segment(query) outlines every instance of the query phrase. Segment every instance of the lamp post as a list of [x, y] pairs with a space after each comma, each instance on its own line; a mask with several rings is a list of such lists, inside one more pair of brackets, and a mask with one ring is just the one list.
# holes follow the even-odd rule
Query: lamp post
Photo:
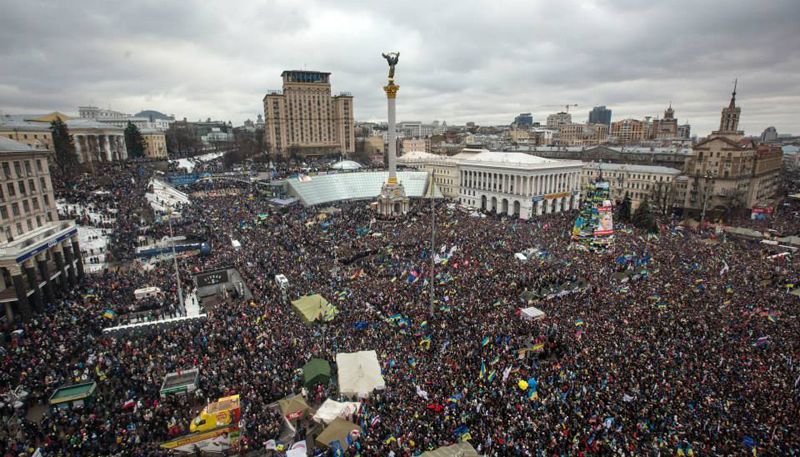
[[708, 169], [704, 174], [705, 181], [704, 182], [704, 187], [703, 202], [701, 214], [700, 224], [700, 228], [702, 231], [706, 211], [708, 195], [709, 186], [708, 185], [708, 181], [711, 180], [712, 186], [713, 189], [713, 180], [716, 175], [716, 173]]
[[185, 312], [185, 304], [183, 298], [182, 288], [181, 283], [177, 258], [175, 248], [175, 242], [171, 220], [172, 218], [172, 209], [170, 208], [168, 212], [168, 223], [171, 242], [172, 253], [174, 262], [175, 271], [177, 287], [179, 306], [184, 308]]

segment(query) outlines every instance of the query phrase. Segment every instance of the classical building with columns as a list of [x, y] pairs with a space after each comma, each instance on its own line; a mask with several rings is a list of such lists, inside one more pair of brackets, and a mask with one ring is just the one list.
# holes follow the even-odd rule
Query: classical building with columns
[[75, 221], [59, 221], [47, 162], [48, 152], [0, 136], [0, 165], [2, 169], [0, 188], [0, 268], [2, 275], [0, 282], [0, 299], [6, 320], [11, 321], [18, 319], [27, 320], [36, 312], [44, 310], [45, 303], [53, 301], [56, 296], [67, 293], [84, 275]]
[[96, 121], [92, 119], [78, 119], [72, 118], [65, 121], [74, 142], [78, 158], [81, 163], [118, 161], [127, 159], [127, 151], [124, 136], [124, 128]]
[[578, 208], [580, 199], [582, 162], [548, 159], [522, 153], [465, 150], [453, 158], [459, 161], [460, 203], [486, 211], [528, 219], [538, 215], [562, 212]]
[[466, 148], [460, 153], [451, 157], [418, 152], [413, 152], [400, 157], [397, 161], [400, 165], [432, 172], [437, 186], [445, 197], [455, 199], [461, 204], [485, 211], [527, 219], [540, 215], [578, 209], [580, 200], [582, 161], [547, 159], [525, 153], [489, 151], [485, 149]]
[[118, 161], [127, 159], [127, 151], [124, 136], [124, 128], [92, 119], [75, 118], [56, 112], [43, 115], [0, 115], [0, 135], [35, 147], [48, 149], [53, 153], [52, 140], [50, 130], [52, 121], [59, 119], [66, 124], [75, 146], [79, 162], [84, 163]]

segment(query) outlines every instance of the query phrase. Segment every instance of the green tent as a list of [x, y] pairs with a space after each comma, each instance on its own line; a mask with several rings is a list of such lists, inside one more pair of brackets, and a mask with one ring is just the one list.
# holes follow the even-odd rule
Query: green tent
[[301, 297], [291, 302], [294, 309], [298, 312], [304, 323], [309, 324], [317, 320], [323, 319], [327, 321], [331, 320], [336, 311], [335, 307], [331, 306], [325, 298], [318, 294], [314, 294]]
[[330, 364], [324, 360], [316, 358], [313, 358], [303, 366], [304, 386], [308, 389], [318, 384], [328, 384], [330, 380], [331, 372]]

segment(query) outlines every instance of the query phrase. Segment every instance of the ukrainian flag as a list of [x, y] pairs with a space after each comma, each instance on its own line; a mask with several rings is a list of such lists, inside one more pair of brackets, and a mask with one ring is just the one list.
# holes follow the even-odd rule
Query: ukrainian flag
[[489, 343], [491, 340], [492, 339], [488, 336], [485, 336], [482, 340], [482, 347], [484, 347], [489, 344]]
[[103, 317], [107, 319], [114, 319], [117, 315], [118, 314], [114, 311], [110, 309], [105, 309], [102, 315], [102, 317]]
[[479, 379], [483, 379], [486, 373], [486, 366], [484, 362], [485, 361], [482, 361], [480, 370]]

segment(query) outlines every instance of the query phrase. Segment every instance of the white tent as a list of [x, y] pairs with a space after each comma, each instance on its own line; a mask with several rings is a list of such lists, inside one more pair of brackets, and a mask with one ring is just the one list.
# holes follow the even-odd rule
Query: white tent
[[338, 382], [341, 395], [349, 396], [357, 396], [360, 398], [366, 398], [375, 390], [383, 390], [385, 387], [385, 382], [381, 374], [381, 369], [376, 352], [373, 350], [351, 353], [337, 353], [336, 360], [338, 371]]
[[530, 320], [536, 320], [545, 318], [545, 313], [539, 309], [534, 307], [530, 307], [521, 309], [521, 315], [523, 319]]
[[338, 402], [327, 398], [314, 415], [313, 419], [315, 422], [328, 424], [337, 418], [348, 420], [352, 420], [352, 415], [357, 412], [360, 407], [360, 403], [356, 402]]

